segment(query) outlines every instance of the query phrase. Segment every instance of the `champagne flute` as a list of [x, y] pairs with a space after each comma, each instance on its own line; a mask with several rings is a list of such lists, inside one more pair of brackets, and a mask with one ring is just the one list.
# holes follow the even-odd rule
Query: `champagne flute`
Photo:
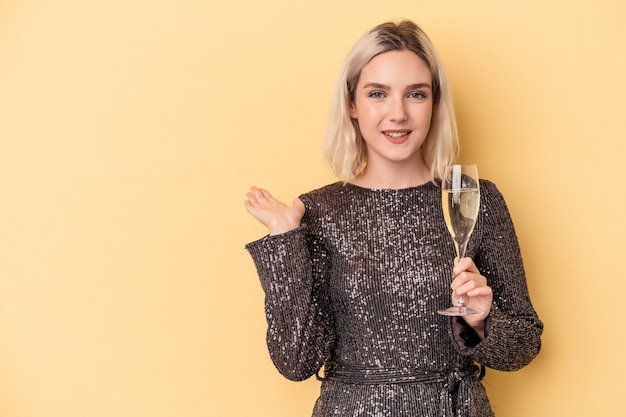
[[[464, 257], [469, 239], [477, 220], [480, 203], [479, 180], [476, 165], [456, 165], [445, 166], [441, 185], [442, 193], [442, 207], [446, 224], [453, 239], [457, 255], [460, 259]], [[466, 307], [464, 298], [460, 297], [457, 305], [444, 310], [438, 310], [439, 314], [450, 316], [466, 316], [484, 314], [482, 312]]]

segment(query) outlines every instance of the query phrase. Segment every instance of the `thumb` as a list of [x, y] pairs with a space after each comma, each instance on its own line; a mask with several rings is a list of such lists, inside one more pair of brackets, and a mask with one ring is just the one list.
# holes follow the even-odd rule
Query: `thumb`
[[298, 198], [297, 198], [293, 200], [293, 206], [300, 209], [304, 210], [305, 207], [303, 202]]
[[293, 202], [293, 207], [298, 213], [300, 217], [304, 216], [305, 211], [305, 207], [303, 202], [298, 198], [295, 198]]

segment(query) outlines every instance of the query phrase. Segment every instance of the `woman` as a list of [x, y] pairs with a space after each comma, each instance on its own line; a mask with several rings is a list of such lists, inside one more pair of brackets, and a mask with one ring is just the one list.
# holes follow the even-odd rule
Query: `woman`
[[[381, 24], [364, 35], [350, 52], [336, 87], [327, 139], [327, 160], [341, 181], [302, 195], [290, 205], [275, 200], [267, 190], [253, 186], [244, 205], [251, 214], [268, 227], [269, 235], [246, 246], [253, 258], [266, 295], [267, 343], [274, 365], [287, 378], [300, 381], [316, 374], [323, 383], [312, 416], [493, 416], [482, 382], [485, 367], [510, 371], [526, 366], [539, 352], [543, 326], [530, 302], [517, 237], [505, 203], [495, 184], [481, 179], [481, 205], [479, 218], [468, 247], [468, 257], [454, 260], [454, 248], [442, 215], [440, 180], [444, 166], [455, 161], [458, 151], [458, 139], [451, 96], [442, 68], [428, 37], [411, 21]], [[460, 298], [484, 314], [465, 318], [440, 316], [435, 312]]]

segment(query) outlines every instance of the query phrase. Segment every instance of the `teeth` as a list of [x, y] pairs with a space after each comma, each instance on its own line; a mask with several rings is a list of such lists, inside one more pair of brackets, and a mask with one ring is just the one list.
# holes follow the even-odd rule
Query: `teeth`
[[393, 138], [400, 138], [406, 135], [408, 133], [406, 132], [386, 132], [385, 134]]

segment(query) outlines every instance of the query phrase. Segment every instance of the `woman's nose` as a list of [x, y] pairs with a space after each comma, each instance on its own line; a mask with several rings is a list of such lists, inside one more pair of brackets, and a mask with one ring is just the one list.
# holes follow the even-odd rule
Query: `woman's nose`
[[406, 120], [408, 116], [406, 110], [404, 101], [400, 99], [396, 99], [392, 101], [389, 116], [392, 121], [400, 122]]

